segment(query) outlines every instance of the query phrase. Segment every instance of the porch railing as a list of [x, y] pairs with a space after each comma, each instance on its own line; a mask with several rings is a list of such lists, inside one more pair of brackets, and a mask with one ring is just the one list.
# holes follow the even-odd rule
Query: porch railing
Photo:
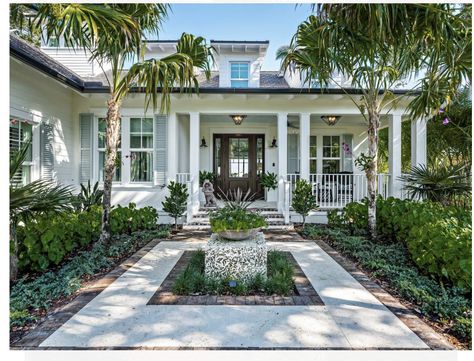
[[178, 183], [185, 184], [191, 180], [191, 174], [189, 173], [177, 173], [176, 176], [176, 182]]
[[[367, 196], [367, 180], [365, 174], [310, 174], [310, 183], [312, 184], [313, 194], [316, 198], [320, 209], [325, 209], [342, 208], [349, 203], [355, 201], [360, 201]], [[377, 174], [378, 190], [378, 194], [385, 198], [389, 197], [389, 186], [390, 174]], [[296, 182], [300, 178], [300, 174], [288, 174], [287, 179], [290, 184], [290, 206], [292, 199], [292, 194], [294, 190]]]

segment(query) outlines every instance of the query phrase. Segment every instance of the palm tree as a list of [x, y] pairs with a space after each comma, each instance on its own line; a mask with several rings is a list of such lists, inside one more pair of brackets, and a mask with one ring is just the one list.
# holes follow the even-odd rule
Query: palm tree
[[22, 185], [15, 182], [15, 176], [21, 167], [27, 155], [30, 144], [25, 144], [21, 149], [11, 154], [10, 163], [10, 239], [11, 243], [10, 258], [10, 280], [16, 280], [18, 272], [18, 254], [17, 227], [20, 221], [24, 222], [40, 214], [48, 212], [61, 212], [71, 208], [72, 189], [68, 186], [55, 185], [54, 183], [44, 180], [37, 180], [25, 185]]
[[[380, 125], [380, 116], [390, 110], [403, 96], [394, 95], [393, 90], [398, 84], [424, 70], [424, 74], [416, 87], [422, 91], [409, 103], [412, 117], [431, 116], [442, 107], [447, 107], [462, 82], [470, 81], [472, 65], [471, 56], [472, 35], [471, 30], [471, 5], [433, 4], [323, 4], [314, 6], [315, 14], [299, 25], [289, 47], [278, 50], [277, 57], [282, 60], [282, 68], [289, 71], [298, 70], [307, 84], [318, 83], [323, 88], [332, 82], [342, 89], [358, 108], [365, 119], [368, 127], [368, 154], [364, 155], [362, 167], [366, 173], [368, 188], [368, 222], [370, 236], [376, 237], [376, 215], [378, 130]], [[351, 80], [352, 86], [360, 90], [360, 95], [349, 94], [335, 78], [335, 74], [343, 74]]]
[[[209, 79], [212, 58], [211, 47], [207, 45], [204, 38], [183, 33], [177, 44], [177, 52], [161, 59], [151, 59], [144, 61], [142, 55], [142, 42], [147, 34], [157, 34], [162, 21], [167, 15], [169, 6], [164, 4], [35, 4], [36, 11], [33, 23], [34, 27], [42, 27], [45, 38], [56, 37], [63, 37], [66, 45], [75, 48], [84, 48], [91, 52], [91, 60], [96, 60], [101, 66], [106, 63], [111, 64], [111, 71], [105, 73], [110, 91], [106, 121], [106, 155], [104, 171], [104, 190], [101, 241], [107, 244], [110, 240], [110, 219], [112, 180], [116, 165], [120, 125], [120, 113], [121, 105], [131, 89], [138, 86], [145, 91], [145, 105], [147, 109], [151, 102], [155, 110], [160, 96], [160, 113], [168, 112], [170, 107], [170, 94], [176, 87], [184, 91], [198, 91], [196, 68], [203, 70]], [[126, 61], [139, 59], [128, 71], [124, 69]]]

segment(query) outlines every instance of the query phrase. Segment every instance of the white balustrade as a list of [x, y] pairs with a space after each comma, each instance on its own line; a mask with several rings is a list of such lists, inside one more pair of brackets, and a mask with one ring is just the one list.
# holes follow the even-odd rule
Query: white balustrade
[[[325, 209], [344, 208], [349, 202], [362, 201], [367, 195], [367, 180], [365, 174], [348, 174], [310, 174], [310, 183], [312, 184], [313, 194], [316, 198], [319, 208]], [[389, 191], [389, 184], [390, 174], [378, 174], [377, 177], [378, 192], [384, 199], [390, 196]], [[289, 200], [291, 206], [292, 194], [294, 190], [296, 182], [299, 178], [299, 174], [287, 174], [288, 181], [291, 185], [289, 188], [290, 191]]]
[[190, 173], [177, 173], [176, 176], [176, 182], [178, 183], [185, 184], [190, 181], [191, 177]]

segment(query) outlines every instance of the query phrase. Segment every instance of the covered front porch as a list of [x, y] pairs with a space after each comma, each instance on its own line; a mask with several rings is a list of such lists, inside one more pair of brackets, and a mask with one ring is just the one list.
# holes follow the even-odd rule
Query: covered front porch
[[[187, 221], [191, 221], [203, 205], [203, 197], [200, 191], [199, 176], [200, 171], [211, 172], [216, 175], [216, 187], [225, 192], [236, 187], [249, 188], [255, 193], [260, 208], [274, 208], [283, 215], [286, 223], [297, 219], [291, 208], [292, 193], [298, 179], [305, 179], [311, 183], [320, 211], [343, 208], [349, 202], [362, 200], [367, 194], [367, 181], [364, 173], [355, 167], [354, 160], [362, 153], [367, 153], [366, 123], [363, 117], [355, 112], [339, 113], [335, 111], [330, 114], [341, 117], [335, 125], [329, 125], [321, 119], [329, 113], [295, 113], [239, 110], [235, 111], [202, 113], [196, 112], [170, 114], [168, 128], [168, 179], [187, 184], [189, 192]], [[411, 121], [399, 112], [382, 116], [381, 127], [389, 128], [389, 173], [377, 175], [378, 193], [383, 197], [404, 197], [400, 180], [401, 173], [401, 121]], [[426, 122], [420, 119], [411, 122], [411, 153], [412, 165], [426, 164]], [[259, 186], [259, 178], [263, 172], [276, 173], [279, 187], [273, 192], [264, 192]], [[236, 124], [231, 116], [236, 114], [245, 116], [240, 124]]]

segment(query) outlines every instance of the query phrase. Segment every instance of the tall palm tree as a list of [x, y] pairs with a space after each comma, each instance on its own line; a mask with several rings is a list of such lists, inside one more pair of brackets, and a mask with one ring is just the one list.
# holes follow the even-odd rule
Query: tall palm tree
[[299, 25], [290, 46], [279, 50], [277, 56], [282, 62], [282, 68], [289, 71], [298, 70], [308, 85], [317, 82], [324, 88], [331, 82], [345, 90], [335, 79], [335, 74], [343, 74], [351, 80], [353, 87], [360, 89], [361, 94], [356, 96], [346, 93], [360, 111], [367, 123], [368, 145], [368, 154], [361, 158], [367, 179], [369, 208], [368, 213], [369, 234], [376, 237], [376, 215], [378, 130], [381, 115], [388, 112], [402, 97], [394, 95], [393, 90], [398, 84], [424, 71], [416, 87], [422, 90], [410, 103], [410, 112], [413, 117], [430, 116], [439, 110], [441, 106], [447, 107], [462, 81], [471, 81], [472, 60], [471, 53], [472, 36], [471, 27], [471, 5], [433, 4], [323, 4], [314, 6], [315, 13]]
[[24, 222], [29, 219], [40, 214], [48, 212], [61, 212], [71, 208], [71, 203], [72, 189], [68, 186], [55, 185], [54, 183], [44, 180], [37, 180], [25, 185], [19, 184], [15, 182], [15, 176], [24, 162], [30, 147], [29, 143], [24, 145], [21, 149], [11, 154], [10, 163], [10, 239], [11, 243], [10, 258], [10, 280], [16, 280], [18, 272], [18, 254], [17, 227], [20, 221]]
[[[198, 91], [196, 68], [203, 70], [209, 79], [212, 58], [211, 47], [207, 45], [205, 39], [188, 34], [183, 34], [178, 42], [176, 53], [160, 59], [151, 59], [144, 61], [142, 55], [142, 42], [146, 35], [157, 34], [162, 21], [167, 15], [169, 6], [164, 4], [35, 4], [34, 27], [42, 27], [45, 38], [56, 37], [63, 37], [66, 45], [75, 48], [84, 48], [91, 52], [91, 60], [97, 61], [101, 66], [106, 63], [111, 64], [111, 71], [105, 73], [110, 91], [106, 121], [106, 150], [101, 241], [107, 244], [110, 240], [110, 217], [112, 180], [116, 166], [120, 124], [120, 111], [122, 103], [132, 88], [138, 86], [145, 91], [145, 106], [152, 105], [155, 110], [160, 99], [160, 113], [168, 112], [170, 107], [170, 94], [176, 87], [184, 91]], [[129, 70], [125, 70], [125, 62], [138, 59]]]

